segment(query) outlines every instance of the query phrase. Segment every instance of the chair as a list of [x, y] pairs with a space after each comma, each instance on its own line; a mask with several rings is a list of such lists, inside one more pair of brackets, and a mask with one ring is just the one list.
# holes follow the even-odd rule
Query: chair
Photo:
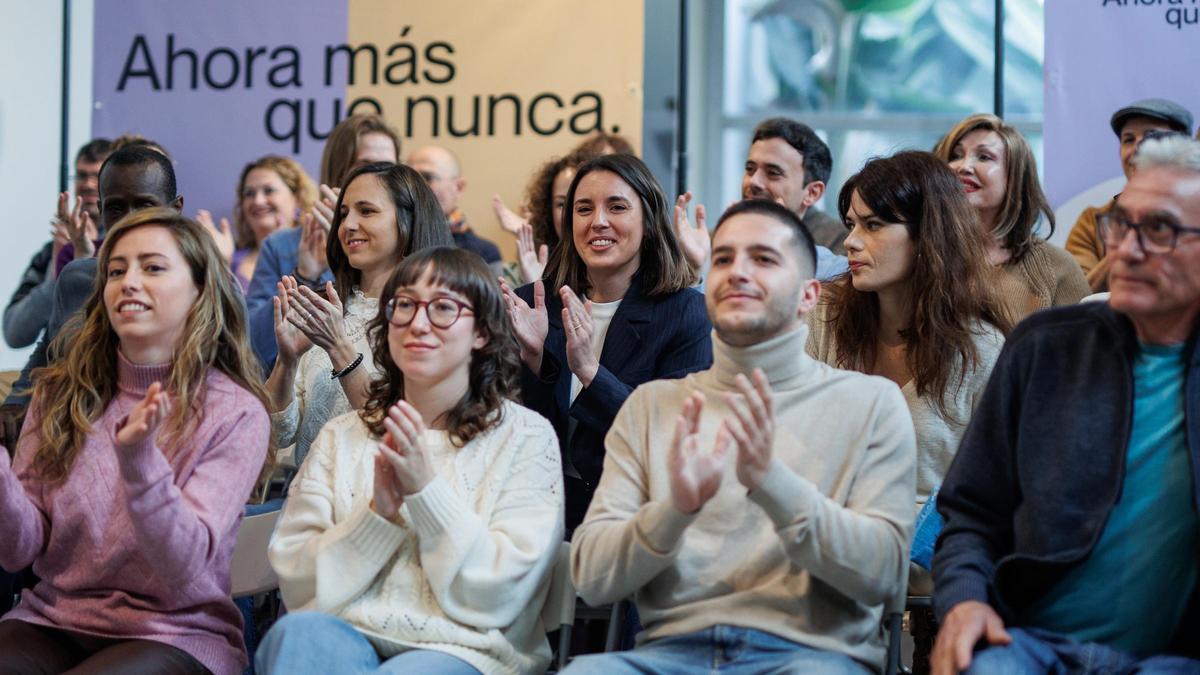
[[608, 619], [605, 641], [605, 652], [615, 651], [620, 638], [626, 600], [593, 608], [578, 597], [571, 578], [570, 563], [570, 543], [562, 542], [559, 548], [552, 573], [551, 583], [542, 612], [543, 625], [547, 633], [559, 630], [556, 670], [563, 670], [569, 661], [571, 640], [574, 623], [577, 618], [588, 619]]
[[912, 672], [902, 664], [902, 637], [903, 633], [902, 622], [904, 612], [932, 607], [931, 596], [907, 596], [904, 603], [903, 611], [900, 611], [898, 604], [889, 605], [883, 622], [888, 635], [888, 640], [884, 673], [888, 675], [903, 675]]
[[247, 507], [247, 514], [243, 518], [239, 529], [231, 565], [231, 578], [232, 594], [234, 598], [251, 596], [278, 588], [278, 579], [267, 558], [267, 549], [277, 521], [281, 512], [280, 507], [282, 500], [273, 500], [265, 504]]

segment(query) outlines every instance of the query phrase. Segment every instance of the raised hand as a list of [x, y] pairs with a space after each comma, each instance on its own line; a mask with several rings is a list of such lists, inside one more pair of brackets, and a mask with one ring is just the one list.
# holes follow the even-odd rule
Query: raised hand
[[328, 225], [323, 224], [315, 206], [312, 211], [301, 215], [300, 226], [302, 231], [297, 260], [297, 272], [307, 280], [317, 280], [328, 267], [326, 248], [328, 235]]
[[563, 304], [562, 321], [566, 338], [566, 355], [569, 368], [579, 379], [584, 388], [588, 387], [597, 373], [599, 365], [594, 349], [595, 329], [591, 314], [591, 301], [582, 302], [569, 287], [564, 286], [560, 290], [560, 296]]
[[727, 424], [737, 446], [736, 472], [739, 482], [751, 491], [758, 488], [769, 472], [773, 460], [774, 420], [772, 394], [768, 379], [761, 369], [757, 368], [752, 373], [753, 382], [741, 373], [734, 379], [740, 394], [726, 393], [726, 400], [735, 418]]
[[491, 199], [492, 207], [502, 229], [514, 236], [518, 236], [522, 226], [528, 226], [528, 218], [520, 216], [507, 207], [501, 198], [498, 194], [494, 194]]
[[532, 308], [512, 290], [504, 280], [500, 278], [500, 283], [507, 310], [519, 345], [522, 359], [534, 373], [539, 373], [543, 349], [549, 327], [545, 299], [545, 284], [540, 278], [534, 282], [533, 291], [534, 304]]
[[706, 211], [704, 206], [698, 204], [695, 209], [696, 219], [696, 226], [692, 227], [688, 215], [687, 208], [694, 195], [689, 191], [678, 197], [674, 208], [673, 221], [678, 239], [688, 262], [694, 269], [701, 270], [711, 255], [711, 236], [706, 225]]
[[231, 260], [235, 249], [235, 244], [230, 224], [227, 218], [220, 218], [219, 224], [215, 224], [210, 212], [201, 208], [197, 213], [197, 220], [213, 238], [222, 257], [228, 264]]
[[1003, 620], [990, 605], [977, 601], [965, 601], [956, 605], [948, 612], [938, 633], [931, 657], [932, 674], [937, 675], [955, 675], [969, 668], [976, 645], [982, 637], [990, 645], [1006, 645], [1011, 643], [1011, 637], [1004, 628]]
[[126, 447], [136, 445], [144, 441], [155, 433], [162, 422], [169, 414], [171, 406], [170, 398], [162, 388], [161, 382], [154, 382], [150, 386], [142, 400], [136, 404], [116, 433], [115, 439], [118, 446]]
[[682, 410], [676, 421], [676, 426], [667, 459], [672, 499], [676, 509], [685, 514], [695, 513], [716, 494], [721, 484], [731, 438], [724, 423], [719, 429], [712, 450], [706, 452], [699, 448], [699, 431], [701, 414], [705, 399], [703, 393], [695, 392], [685, 400]]
[[380, 452], [389, 463], [401, 493], [406, 496], [420, 492], [436, 475], [435, 471], [423, 443], [425, 425], [419, 412], [407, 402], [402, 400], [388, 409], [384, 424], [386, 431], [384, 439], [379, 448]]
[[294, 309], [289, 299], [290, 293], [298, 287], [296, 280], [290, 276], [284, 276], [277, 284], [277, 295], [273, 298], [274, 316], [274, 327], [278, 351], [278, 359], [283, 365], [294, 366], [302, 355], [314, 345], [303, 332], [295, 326], [292, 320]]
[[73, 247], [75, 259], [89, 258], [95, 255], [95, 246], [94, 241], [98, 236], [95, 224], [91, 220], [90, 216], [82, 207], [82, 198], [76, 197], [74, 208], [63, 218], [66, 197], [66, 193], [61, 193], [60, 200], [59, 217], [64, 226], [68, 237]]
[[539, 247], [535, 245], [532, 227], [527, 224], [522, 224], [517, 235], [518, 264], [524, 281], [528, 283], [541, 279], [548, 262], [548, 246], [543, 244]]

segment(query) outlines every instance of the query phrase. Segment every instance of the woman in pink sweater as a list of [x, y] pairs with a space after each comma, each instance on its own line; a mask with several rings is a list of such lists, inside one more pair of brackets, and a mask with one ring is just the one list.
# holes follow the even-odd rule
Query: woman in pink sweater
[[0, 619], [0, 672], [238, 673], [247, 664], [240, 616], [230, 597], [230, 562], [243, 506], [268, 454], [269, 423], [261, 379], [247, 340], [244, 309], [227, 266], [202, 227], [169, 208], [139, 210], [112, 227], [99, 253], [97, 288], [83, 309], [82, 324], [57, 343], [62, 358], [40, 372], [11, 468], [6, 451], [0, 454], [0, 566], [13, 571], [32, 565], [40, 583], [24, 593], [19, 605]]

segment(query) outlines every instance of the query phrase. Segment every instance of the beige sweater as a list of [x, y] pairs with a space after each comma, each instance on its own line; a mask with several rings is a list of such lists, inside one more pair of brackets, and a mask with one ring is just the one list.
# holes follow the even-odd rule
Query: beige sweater
[[[935, 487], [939, 486], [956, 452], [963, 433], [983, 392], [1004, 342], [1004, 336], [991, 324], [980, 324], [976, 328], [973, 340], [979, 355], [979, 363], [960, 384], [957, 380], [958, 362], [952, 367], [955, 374], [954, 385], [946, 398], [949, 418], [939, 413], [934, 397], [918, 395], [915, 381], [911, 380], [900, 388], [915, 426], [917, 455], [917, 507], [922, 506]], [[829, 306], [822, 302], [810, 316], [811, 336], [807, 345], [808, 353], [816, 359], [835, 367], [837, 343], [831, 327], [826, 323]]]
[[459, 449], [452, 446], [445, 431], [427, 431], [424, 441], [438, 476], [423, 489], [405, 499], [397, 526], [368, 508], [373, 494], [374, 456], [378, 443], [355, 412], [333, 418], [319, 434], [291, 489], [268, 552], [287, 609], [321, 611], [340, 617], [365, 635], [385, 658], [412, 648], [436, 650], [459, 657], [484, 673], [510, 675], [543, 672], [551, 657], [540, 615], [564, 527], [560, 452], [551, 424], [532, 411], [508, 401], [500, 424]]
[[1017, 323], [1033, 312], [1055, 306], [1074, 304], [1092, 292], [1079, 265], [1074, 258], [1064, 250], [1041, 239], [1035, 239], [1030, 251], [1017, 264], [1004, 264], [993, 269], [998, 292], [1013, 323]]
[[[882, 606], [904, 591], [913, 521], [915, 442], [911, 419], [898, 388], [885, 379], [834, 369], [805, 355], [808, 327], [804, 327], [751, 348], [734, 348], [713, 337], [714, 367], [679, 380], [649, 382], [635, 390], [618, 413], [607, 437], [604, 471], [584, 523], [576, 530], [571, 549], [572, 574], [579, 593], [591, 604], [610, 602], [634, 595], [644, 629], [640, 641], [695, 632], [717, 624], [730, 624], [768, 632], [813, 648], [844, 653], [877, 670], [883, 659]], [[760, 366], [768, 375], [775, 396], [775, 463], [762, 485], [750, 495], [737, 480], [733, 460], [728, 465], [719, 492], [696, 514], [684, 515], [673, 507], [666, 461], [676, 419], [686, 397], [696, 390], [707, 395], [701, 426], [701, 447], [708, 451], [720, 423], [730, 415], [722, 396], [733, 389], [734, 376]]]

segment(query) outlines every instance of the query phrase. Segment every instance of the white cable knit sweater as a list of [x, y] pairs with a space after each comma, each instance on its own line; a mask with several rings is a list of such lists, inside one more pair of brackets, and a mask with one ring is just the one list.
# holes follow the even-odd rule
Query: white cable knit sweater
[[291, 611], [310, 610], [332, 613], [358, 628], [386, 658], [411, 648], [438, 650], [458, 657], [485, 673], [542, 673], [551, 655], [540, 616], [564, 526], [560, 453], [554, 432], [547, 420], [513, 402], [505, 402], [502, 422], [460, 449], [452, 447], [445, 432], [427, 431], [424, 441], [438, 476], [421, 491], [404, 500], [399, 527], [372, 512], [374, 456], [378, 443], [354, 411], [332, 419], [318, 435], [293, 485], [268, 552], [286, 605]]

